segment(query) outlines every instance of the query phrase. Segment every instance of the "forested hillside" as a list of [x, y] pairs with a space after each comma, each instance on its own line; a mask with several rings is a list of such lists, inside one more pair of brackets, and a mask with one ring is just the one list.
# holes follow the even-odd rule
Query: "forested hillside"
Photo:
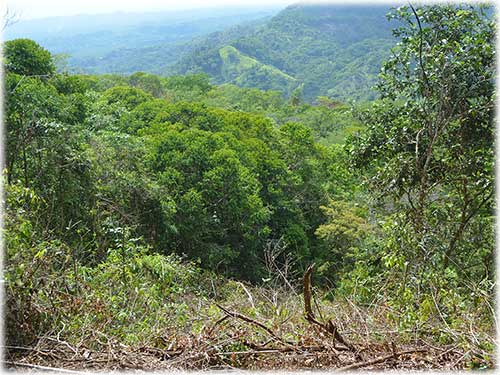
[[[316, 75], [301, 76], [293, 69], [327, 59], [310, 52], [315, 48], [326, 53], [379, 43], [370, 37], [387, 33], [368, 21], [377, 14], [370, 8], [341, 8], [348, 22], [359, 16], [359, 32], [335, 40], [331, 19], [345, 19], [322, 8], [290, 7], [257, 32], [251, 28], [236, 42], [224, 41], [218, 51], [224, 72], [233, 83], [216, 84], [204, 73], [164, 76], [141, 72], [128, 75], [57, 73], [55, 57], [38, 42], [23, 38], [4, 42], [5, 162], [3, 173], [4, 201], [5, 363], [9, 368], [42, 370], [47, 367], [95, 370], [136, 369], [401, 369], [486, 369], [495, 367], [494, 262], [494, 182], [495, 24], [490, 9], [479, 6], [434, 6], [393, 8], [395, 46], [378, 68], [377, 100], [347, 105], [330, 92], [306, 102], [313, 90], [306, 82], [326, 83]], [[301, 90], [288, 95], [280, 91], [244, 87], [250, 71], [264, 71], [266, 84], [304, 82]], [[288, 45], [287, 59], [280, 62], [279, 46]], [[337, 70], [323, 65], [322, 74], [335, 77]], [[216, 45], [228, 35], [211, 35]], [[333, 50], [324, 50], [327, 34]]]
[[96, 15], [84, 15], [26, 20], [16, 22], [6, 30], [5, 39], [30, 38], [41, 44], [52, 53], [60, 56], [61, 64], [60, 69], [68, 69], [74, 72], [95, 73], [115, 73], [130, 74], [140, 70], [158, 74], [165, 74], [168, 67], [178, 61], [180, 55], [191, 50], [191, 44], [196, 40], [216, 31], [223, 30], [232, 26], [259, 20], [261, 22], [278, 12], [277, 8], [269, 7], [262, 9], [239, 7], [226, 7], [222, 9], [218, 8], [150, 13], [119, 13]]
[[[66, 65], [60, 64], [62, 69], [86, 73], [111, 73], [130, 74], [139, 71], [162, 75], [207, 73], [215, 84], [230, 83], [243, 87], [278, 90], [290, 96], [294, 93], [311, 102], [318, 96], [327, 96], [336, 100], [373, 100], [377, 95], [373, 88], [383, 59], [387, 57], [394, 42], [390, 27], [397, 27], [396, 22], [389, 22], [385, 16], [389, 9], [387, 6], [376, 6], [304, 5], [299, 3], [288, 7], [271, 18], [278, 11], [272, 8], [260, 12], [254, 9], [229, 9], [225, 15], [221, 10], [213, 10], [205, 16], [199, 13], [173, 14], [156, 15], [140, 14], [133, 16], [119, 15], [115, 18], [100, 16], [94, 20], [89, 16], [32, 21], [26, 25], [14, 25], [14, 29], [6, 33], [9, 38], [18, 35], [33, 38], [53, 53], [68, 55]], [[83, 26], [86, 22], [90, 24], [86, 32]]]
[[[232, 31], [229, 37], [220, 36], [202, 42], [176, 64], [176, 71], [182, 73], [197, 72], [202, 71], [208, 73], [216, 83], [229, 82], [245, 87], [253, 87], [283, 91], [289, 95], [295, 90], [302, 94], [306, 100], [312, 100], [317, 96], [322, 95], [339, 100], [356, 99], [374, 99], [375, 91], [371, 90], [383, 59], [388, 56], [390, 48], [394, 43], [390, 29], [398, 25], [389, 23], [385, 16], [388, 11], [388, 7], [380, 6], [365, 7], [332, 5], [305, 5], [299, 4], [288, 7], [263, 25], [247, 30], [238, 35]], [[233, 52], [231, 58], [226, 55], [229, 47]]]

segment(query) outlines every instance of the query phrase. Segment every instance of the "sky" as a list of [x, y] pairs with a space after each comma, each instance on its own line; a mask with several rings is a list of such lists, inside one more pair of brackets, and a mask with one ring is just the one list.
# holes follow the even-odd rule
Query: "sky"
[[[161, 11], [216, 7], [225, 6], [273, 6], [286, 6], [299, 1], [295, 0], [7, 0], [7, 6], [10, 13], [15, 13], [18, 19], [27, 19], [48, 17], [55, 16], [66, 16], [80, 14], [89, 14], [110, 13], [119, 11], [128, 12], [138, 12]], [[335, 0], [314, 0], [314, 2], [319, 2], [338, 3], [347, 1]], [[350, 0], [349, 2], [357, 2], [354, 0]]]
[[138, 12], [161, 11], [217, 7], [230, 5], [233, 6], [263, 6], [270, 5], [285, 6], [295, 2], [294, 0], [238, 0], [234, 1], [224, 0], [7, 0], [7, 6], [10, 12], [15, 12], [20, 19], [27, 19], [48, 17], [55, 16], [66, 16], [80, 14], [91, 14], [108, 13], [120, 11], [127, 12]]

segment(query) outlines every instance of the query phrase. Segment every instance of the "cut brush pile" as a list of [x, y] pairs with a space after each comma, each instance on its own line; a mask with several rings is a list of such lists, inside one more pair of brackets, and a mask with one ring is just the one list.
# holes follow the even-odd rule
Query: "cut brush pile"
[[[358, 306], [348, 299], [335, 302], [315, 298], [311, 278], [313, 270], [311, 265], [303, 276], [303, 295], [290, 288], [272, 289], [252, 287], [236, 281], [214, 280], [198, 285], [210, 285], [205, 293], [189, 291], [168, 297], [170, 307], [155, 310], [153, 314], [168, 314], [157, 318], [166, 325], [153, 327], [141, 337], [124, 336], [112, 330], [112, 318], [101, 324], [82, 323], [79, 336], [64, 337], [68, 324], [73, 324], [84, 316], [88, 317], [96, 311], [81, 310], [71, 317], [61, 313], [58, 332], [52, 331], [43, 336], [34, 337], [28, 345], [6, 345], [6, 365], [11, 368], [41, 370], [51, 369], [59, 371], [104, 370], [108, 371], [130, 369], [144, 370], [203, 369], [231, 369], [235, 368], [256, 370], [279, 369], [327, 369], [344, 370], [367, 369], [438, 369], [453, 370], [471, 367], [471, 362], [486, 367], [494, 367], [490, 355], [472, 342], [460, 341], [447, 345], [434, 342], [430, 333], [413, 331], [407, 332], [389, 329], [390, 323], [387, 319], [389, 308], [382, 303], [373, 303], [369, 306]], [[107, 310], [109, 306], [94, 305], [96, 309]], [[136, 309], [141, 302], [136, 295]], [[129, 320], [133, 314], [129, 311]]]

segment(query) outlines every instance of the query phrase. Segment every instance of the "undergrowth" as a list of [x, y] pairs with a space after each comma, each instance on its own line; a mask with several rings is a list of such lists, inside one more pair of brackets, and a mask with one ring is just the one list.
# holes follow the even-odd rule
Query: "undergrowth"
[[[94, 265], [87, 265], [75, 258], [73, 249], [61, 241], [50, 237], [50, 233], [40, 234], [40, 227], [36, 221], [36, 210], [42, 203], [28, 188], [10, 189], [7, 197], [10, 213], [6, 218], [4, 235], [6, 248], [5, 279], [7, 348], [9, 357], [19, 355], [8, 348], [34, 348], [50, 340], [75, 348], [83, 348], [99, 353], [108, 351], [113, 347], [159, 350], [164, 360], [166, 353], [175, 353], [179, 358], [162, 364], [170, 368], [211, 368], [215, 367], [280, 368], [285, 357], [274, 357], [273, 361], [256, 358], [233, 358], [256, 348], [281, 351], [290, 348], [329, 348], [319, 362], [310, 362], [310, 366], [289, 355], [288, 367], [340, 367], [344, 362], [328, 335], [312, 326], [304, 317], [304, 302], [300, 277], [286, 281], [283, 272], [273, 272], [260, 286], [225, 278], [200, 268], [198, 262], [188, 261], [177, 255], [161, 255], [146, 246], [140, 238], [131, 238], [126, 228], [115, 229], [122, 233], [102, 261]], [[436, 357], [432, 368], [487, 368], [493, 366], [495, 316], [488, 295], [479, 288], [468, 299], [457, 290], [447, 289], [434, 278], [435, 288], [416, 299], [409, 288], [402, 290], [395, 280], [374, 279], [362, 271], [367, 267], [355, 267], [353, 271], [344, 277], [336, 291], [326, 291], [318, 284], [313, 293], [314, 309], [319, 320], [325, 322], [331, 321], [341, 335], [361, 351], [377, 353], [395, 345], [401, 348], [426, 347], [442, 351]], [[198, 353], [194, 360], [185, 353]], [[259, 322], [270, 331], [264, 330], [254, 323]], [[234, 314], [240, 314], [249, 320], [241, 320]], [[376, 289], [383, 281], [388, 286]]]
[[[118, 248], [110, 251], [105, 261], [93, 268], [74, 263], [71, 257], [71, 249], [55, 241], [11, 254], [7, 264], [7, 345], [33, 347], [38, 342], [51, 337], [74, 346], [84, 345], [88, 350], [104, 351], [114, 342], [129, 348], [151, 347], [162, 350], [175, 350], [186, 346], [186, 340], [205, 338], [207, 342], [216, 338], [223, 343], [217, 346], [220, 353], [250, 351], [253, 344], [262, 345], [270, 339], [262, 330], [242, 322], [218, 321], [225, 316], [219, 305], [262, 323], [282, 338], [298, 345], [314, 344], [326, 339], [323, 333], [319, 333], [306, 322], [303, 311], [303, 299], [299, 289], [284, 285], [277, 287], [253, 286], [239, 281], [225, 279], [200, 269], [196, 263], [182, 260], [179, 256], [154, 254], [135, 240], [131, 240], [128, 257], [124, 258]], [[348, 340], [364, 347], [394, 343], [401, 347], [426, 345], [448, 348], [461, 352], [460, 367], [490, 367], [493, 362], [494, 339], [490, 328], [472, 307], [455, 314], [449, 323], [437, 306], [423, 305], [412, 311], [409, 307], [394, 306], [380, 293], [370, 302], [362, 303], [351, 297], [337, 295], [333, 298], [320, 289], [315, 289], [315, 310], [322, 321], [331, 320]], [[261, 368], [258, 362], [232, 362], [232, 367]], [[210, 362], [202, 362], [193, 367], [211, 367]], [[29, 238], [29, 230], [21, 225], [20, 229]]]

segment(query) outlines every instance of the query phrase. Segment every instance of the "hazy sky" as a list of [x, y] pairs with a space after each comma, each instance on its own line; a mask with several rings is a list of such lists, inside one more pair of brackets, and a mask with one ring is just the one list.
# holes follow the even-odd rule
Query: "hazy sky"
[[[89, 14], [106, 13], [119, 11], [130, 12], [139, 12], [201, 8], [224, 6], [246, 6], [253, 5], [258, 6], [273, 5], [284, 6], [298, 2], [298, 0], [192, 0], [7, 0], [7, 5], [10, 11], [15, 11], [21, 19], [39, 18], [43, 17], [82, 14]], [[335, 0], [317, 0], [313, 2], [326, 2], [330, 3], [341, 2], [345, 3], [347, 1]], [[0, 0], [0, 4], [5, 1]], [[347, 2], [356, 2], [355, 0]]]
[[7, 5], [9, 10], [13, 10], [20, 15], [22, 19], [81, 14], [89, 14], [106, 13], [119, 11], [130, 12], [141, 12], [165, 10], [172, 10], [215, 7], [227, 5], [236, 6], [240, 5], [244, 6], [253, 5], [257, 6], [270, 5], [280, 5], [285, 6], [294, 2], [294, 0], [238, 0], [234, 1], [222, 0], [7, 0]]

